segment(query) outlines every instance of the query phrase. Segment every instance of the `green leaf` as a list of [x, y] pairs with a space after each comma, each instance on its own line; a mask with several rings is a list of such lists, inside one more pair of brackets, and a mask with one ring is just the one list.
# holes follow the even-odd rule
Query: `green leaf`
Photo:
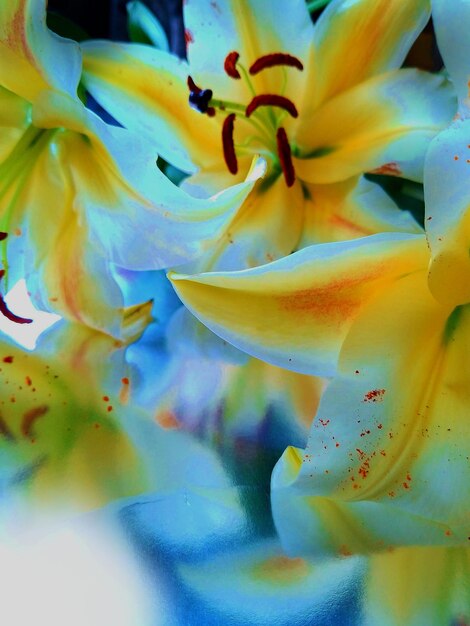
[[139, 43], [150, 44], [161, 50], [169, 52], [169, 43], [165, 32], [159, 21], [156, 17], [143, 3], [138, 0], [133, 0], [127, 4], [128, 22], [128, 28], [129, 36], [132, 42]]

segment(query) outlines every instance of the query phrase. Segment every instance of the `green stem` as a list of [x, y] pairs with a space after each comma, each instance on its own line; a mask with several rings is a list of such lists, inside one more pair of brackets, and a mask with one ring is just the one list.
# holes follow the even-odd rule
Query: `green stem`
[[307, 8], [310, 13], [311, 13], [322, 8], [327, 5], [330, 1], [331, 0], [310, 0], [308, 1], [307, 2]]

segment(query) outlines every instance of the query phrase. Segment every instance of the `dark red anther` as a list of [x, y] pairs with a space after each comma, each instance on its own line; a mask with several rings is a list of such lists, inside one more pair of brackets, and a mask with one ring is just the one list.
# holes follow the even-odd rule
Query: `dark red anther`
[[[20, 324], [28, 324], [33, 322], [33, 320], [28, 318], [24, 318], [16, 315], [9, 310], [4, 300], [2, 295], [0, 293], [0, 313], [4, 315], [8, 319], [13, 322]], [[5, 271], [4, 269], [0, 269], [0, 281], [4, 277]]]
[[233, 137], [234, 129], [235, 114], [233, 113], [225, 117], [222, 130], [222, 139], [224, 156], [226, 164], [231, 174], [237, 174], [238, 170], [238, 166]]
[[236, 67], [236, 62], [237, 64], [240, 54], [236, 51], [231, 51], [226, 57], [224, 63], [224, 69], [228, 76], [235, 79], [239, 79], [242, 77]]
[[272, 94], [262, 94], [254, 97], [246, 108], [246, 117], [248, 117], [261, 106], [274, 106], [282, 108], [288, 112], [292, 117], [297, 118], [298, 116], [298, 112], [293, 102], [287, 98], [283, 96]]
[[187, 80], [187, 84], [190, 92], [198, 94], [199, 93], [203, 90], [202, 89], [196, 85], [191, 76], [188, 76]]
[[9, 310], [2, 296], [0, 294], [0, 313], [9, 320], [18, 324], [29, 324], [33, 322], [33, 320], [28, 318], [24, 318], [16, 315]]
[[290, 144], [289, 143], [285, 129], [281, 127], [278, 128], [276, 136], [278, 153], [279, 158], [284, 177], [287, 187], [291, 187], [295, 181], [295, 172], [292, 160]]
[[258, 58], [250, 67], [249, 72], [252, 76], [267, 68], [277, 66], [288, 66], [295, 67], [302, 71], [303, 69], [303, 64], [298, 58], [292, 55], [284, 53], [271, 53]]
[[0, 241], [1, 241], [5, 240], [8, 236], [8, 233], [1, 231], [0, 232]]

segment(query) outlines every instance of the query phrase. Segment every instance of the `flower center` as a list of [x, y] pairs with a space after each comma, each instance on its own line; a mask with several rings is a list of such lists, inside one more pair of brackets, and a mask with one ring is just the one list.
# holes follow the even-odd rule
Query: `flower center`
[[[281, 124], [286, 115], [297, 118], [298, 112], [294, 102], [282, 94], [267, 93], [257, 94], [249, 77], [276, 66], [296, 68], [302, 72], [303, 66], [299, 59], [287, 53], [273, 53], [259, 57], [247, 71], [239, 61], [239, 52], [233, 51], [226, 56], [224, 63], [224, 70], [229, 77], [235, 80], [244, 79], [253, 97], [247, 105], [214, 98], [212, 89], [201, 89], [188, 75], [189, 104], [198, 111], [211, 117], [215, 116], [217, 111], [227, 113], [222, 126], [222, 142], [224, 157], [228, 170], [235, 175], [238, 171], [237, 152], [253, 151], [247, 145], [254, 141], [268, 149], [255, 151], [259, 153], [266, 153], [270, 158], [274, 155], [281, 168], [287, 186], [291, 187], [296, 180], [291, 148], [285, 128]], [[236, 145], [234, 140], [235, 122], [238, 118], [251, 126], [257, 133], [250, 136], [245, 143]]]

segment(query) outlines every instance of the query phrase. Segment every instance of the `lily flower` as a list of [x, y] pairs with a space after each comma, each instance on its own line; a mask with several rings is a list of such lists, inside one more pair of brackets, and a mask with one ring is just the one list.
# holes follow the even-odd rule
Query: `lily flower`
[[429, 0], [357, 0], [333, 0], [314, 26], [303, 0], [290, 2], [254, 0], [245, 3], [192, 0], [184, 4], [188, 63], [149, 46], [95, 41], [84, 42], [84, 83], [91, 94], [123, 125], [152, 137], [157, 150], [172, 164], [191, 175], [183, 184], [192, 194], [206, 196], [244, 177], [254, 154], [264, 155], [268, 164], [267, 172], [198, 269], [238, 269], [263, 264], [311, 243], [341, 240], [386, 231], [420, 232], [410, 215], [397, 210], [380, 188], [360, 176], [365, 172], [373, 171], [421, 180], [424, 153], [433, 136], [448, 122], [455, 110], [454, 98], [442, 77], [400, 67], [407, 53], [430, 16]]
[[79, 325], [62, 323], [40, 338], [38, 348], [32, 353], [21, 349], [6, 338], [0, 339], [0, 379], [2, 390], [0, 402], [0, 482], [3, 494], [22, 499], [36, 510], [58, 506], [63, 510], [81, 510], [105, 504], [115, 499], [134, 495], [153, 486], [153, 481], [141, 457], [140, 448], [126, 430], [126, 419], [138, 421], [148, 419], [144, 413], [128, 405], [125, 399], [133, 380], [122, 347], [117, 346], [114, 339]]
[[[470, 534], [469, 503], [468, 383], [470, 372], [466, 351], [470, 335], [470, 313], [467, 305], [459, 307], [433, 299], [426, 276], [430, 257], [424, 236], [391, 233], [345, 242], [312, 246], [266, 266], [238, 272], [216, 272], [192, 276], [172, 275], [172, 280], [182, 301], [201, 321], [227, 341], [257, 357], [293, 370], [322, 375], [336, 375], [322, 396], [305, 450], [288, 448], [272, 474], [272, 500], [274, 519], [284, 545], [290, 554], [372, 551], [395, 545], [462, 545]], [[338, 524], [331, 524], [329, 512], [337, 513]]]
[[[77, 94], [81, 70], [81, 53], [77, 43], [59, 37], [47, 29], [45, 22], [45, 1], [13, 0], [0, 6], [0, 123], [2, 130], [0, 141], [0, 253], [4, 291], [20, 277], [25, 276], [34, 304], [120, 338], [124, 338], [123, 301], [121, 292], [111, 273], [110, 262], [131, 269], [151, 269], [185, 262], [197, 255], [213, 240], [250, 191], [261, 167], [248, 180], [208, 200], [193, 199], [174, 185], [156, 168], [154, 148], [127, 130], [107, 125], [83, 105]], [[1, 299], [1, 312], [11, 316]], [[194, 211], [198, 213], [198, 222], [193, 219]]]

